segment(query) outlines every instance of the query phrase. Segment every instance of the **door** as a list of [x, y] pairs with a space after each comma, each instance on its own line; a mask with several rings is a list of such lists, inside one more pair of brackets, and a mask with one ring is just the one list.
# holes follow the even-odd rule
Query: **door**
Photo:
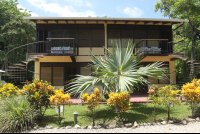
[[69, 65], [71, 66], [68, 66], [64, 69], [66, 70], [65, 73], [65, 89], [66, 89], [72, 85], [70, 83], [71, 81], [72, 80], [77, 77], [75, 75], [79, 74], [78, 69], [79, 68], [73, 65]]

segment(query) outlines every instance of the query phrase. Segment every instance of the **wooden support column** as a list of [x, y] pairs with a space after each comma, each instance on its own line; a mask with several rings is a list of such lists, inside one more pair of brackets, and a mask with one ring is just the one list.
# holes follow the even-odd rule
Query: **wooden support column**
[[105, 48], [107, 48], [107, 23], [105, 21], [104, 25], [105, 37]]
[[34, 79], [40, 79], [40, 76], [38, 74], [40, 74], [40, 62], [39, 61], [35, 61], [34, 64], [34, 71], [36, 74], [34, 74]]
[[169, 61], [170, 77], [170, 81], [174, 83], [172, 84], [176, 84], [176, 71], [175, 73], [176, 69], [175, 64], [175, 60], [171, 61]]

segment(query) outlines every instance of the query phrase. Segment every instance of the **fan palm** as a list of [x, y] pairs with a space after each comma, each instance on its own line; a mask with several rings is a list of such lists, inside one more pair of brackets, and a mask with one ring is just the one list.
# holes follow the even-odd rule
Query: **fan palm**
[[75, 94], [79, 93], [81, 95], [90, 87], [99, 84], [105, 88], [107, 92], [116, 92], [129, 91], [132, 89], [134, 90], [139, 84], [147, 84], [148, 80], [143, 77], [145, 76], [149, 76], [158, 79], [162, 79], [164, 74], [165, 76], [166, 68], [161, 68], [162, 65], [163, 67], [163, 63], [158, 61], [148, 65], [144, 67], [140, 67], [139, 65], [142, 58], [141, 54], [138, 54], [134, 53], [133, 55], [134, 46], [132, 43], [128, 43], [126, 46], [121, 44], [117, 45], [113, 45], [113, 49], [111, 51], [106, 48], [103, 49], [105, 49], [105, 53], [104, 57], [97, 58], [90, 50], [89, 54], [90, 53], [89, 57], [90, 57], [93, 64], [92, 64], [88, 66], [94, 68], [94, 71], [91, 76], [77, 75], [76, 74], [77, 77], [71, 81], [67, 88], [69, 93]]

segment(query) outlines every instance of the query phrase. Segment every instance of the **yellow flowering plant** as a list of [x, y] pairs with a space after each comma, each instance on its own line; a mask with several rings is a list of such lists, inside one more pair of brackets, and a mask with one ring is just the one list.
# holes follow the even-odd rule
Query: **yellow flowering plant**
[[115, 93], [111, 92], [109, 95], [109, 99], [107, 100], [107, 104], [112, 105], [116, 106], [115, 107], [115, 110], [120, 113], [120, 119], [122, 119], [122, 112], [126, 112], [130, 106], [130, 93], [126, 91], [124, 92]]
[[192, 112], [192, 116], [194, 116], [195, 109], [194, 111], [195, 106], [194, 108], [195, 104], [196, 104], [200, 102], [200, 79], [198, 80], [194, 78], [191, 83], [186, 83], [186, 84], [182, 86], [182, 94], [183, 98], [185, 98], [190, 105]]
[[[152, 100], [151, 104], [153, 104], [154, 110], [153, 115], [154, 113], [154, 122], [156, 122], [156, 114], [159, 107], [162, 103], [162, 99], [159, 97], [158, 96], [158, 92], [157, 92], [159, 88], [158, 87], [157, 85], [152, 85], [154, 86], [151, 86], [149, 91], [148, 94], [149, 92], [149, 97], [147, 98], [147, 102], [149, 102], [149, 100]], [[153, 91], [155, 92], [151, 93], [151, 89], [155, 90]]]
[[26, 96], [31, 104], [32, 105], [34, 105], [36, 110], [38, 110], [41, 117], [43, 117], [43, 116], [45, 112], [48, 107], [49, 105], [50, 107], [50, 101], [49, 99], [51, 95], [54, 95], [54, 90], [55, 90], [53, 86], [50, 85], [47, 81], [39, 80], [35, 80], [30, 84], [26, 84], [24, 85], [22, 90], [24, 95]]
[[8, 83], [4, 83], [6, 84], [1, 85], [3, 84], [0, 84], [0, 98], [9, 97], [13, 95], [17, 95], [17, 96], [21, 95], [21, 91], [22, 92], [18, 87], [13, 85], [14, 84]]
[[88, 106], [88, 108], [91, 112], [93, 117], [93, 127], [95, 124], [94, 120], [95, 112], [95, 107], [99, 105], [99, 101], [101, 100], [101, 93], [100, 95], [99, 90], [100, 89], [96, 88], [94, 89], [94, 93], [92, 93], [89, 95], [88, 93], [82, 94], [82, 101], [86, 103], [85, 104], [89, 105]]
[[180, 95], [180, 91], [182, 90], [178, 90], [178, 88], [174, 85], [168, 85], [164, 87], [162, 87], [160, 88], [157, 93], [158, 97], [162, 100], [158, 100], [167, 107], [168, 111], [168, 121], [170, 118], [170, 107], [173, 107], [175, 103], [176, 104], [180, 104], [182, 102], [176, 98]]
[[49, 101], [50, 99], [50, 103], [54, 104], [58, 108], [59, 118], [59, 124], [61, 124], [60, 111], [60, 105], [63, 105], [63, 116], [64, 114], [64, 104], [67, 105], [71, 106], [72, 102], [68, 100], [71, 98], [69, 94], [68, 93], [64, 94], [64, 90], [62, 88], [58, 90], [54, 90], [55, 95], [50, 96]]

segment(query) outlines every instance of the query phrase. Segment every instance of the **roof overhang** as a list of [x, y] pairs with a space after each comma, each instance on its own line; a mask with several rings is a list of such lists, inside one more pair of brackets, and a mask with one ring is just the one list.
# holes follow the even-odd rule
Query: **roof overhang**
[[127, 24], [144, 25], [171, 25], [185, 22], [189, 22], [188, 20], [178, 19], [168, 19], [150, 18], [109, 18], [101, 17], [103, 18], [97, 17], [23, 17], [23, 19], [27, 19], [34, 22], [38, 24], [106, 24], [104, 23], [111, 24]]

